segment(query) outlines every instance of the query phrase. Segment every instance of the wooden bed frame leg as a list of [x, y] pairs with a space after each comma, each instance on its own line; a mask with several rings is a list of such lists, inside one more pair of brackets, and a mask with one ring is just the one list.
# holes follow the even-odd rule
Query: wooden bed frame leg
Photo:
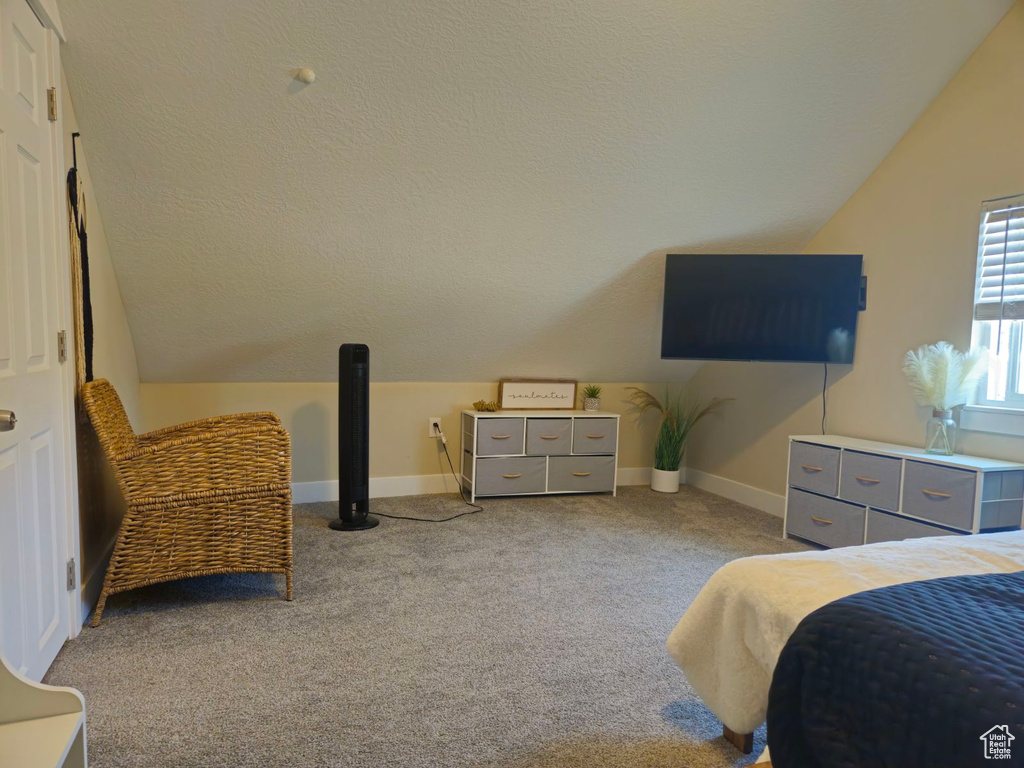
[[735, 732], [723, 724], [723, 737], [729, 742], [738, 750], [744, 754], [750, 754], [753, 749], [753, 733], [740, 734]]

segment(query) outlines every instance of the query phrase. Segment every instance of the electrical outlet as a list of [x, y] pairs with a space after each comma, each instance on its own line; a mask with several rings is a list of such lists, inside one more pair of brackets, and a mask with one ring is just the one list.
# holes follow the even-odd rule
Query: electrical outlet
[[428, 420], [428, 437], [433, 438], [439, 438], [441, 434], [440, 429], [441, 428], [435, 429], [434, 424], [441, 425], [441, 419], [438, 417], [430, 417]]

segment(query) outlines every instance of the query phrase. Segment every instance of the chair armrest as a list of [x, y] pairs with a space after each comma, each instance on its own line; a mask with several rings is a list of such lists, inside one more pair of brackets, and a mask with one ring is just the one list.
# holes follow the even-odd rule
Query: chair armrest
[[273, 413], [269, 412], [251, 412], [213, 417], [184, 423], [163, 428], [137, 436], [140, 447], [172, 438], [179, 438], [243, 426], [262, 425], [270, 424], [280, 426], [282, 421]]
[[169, 435], [114, 457], [112, 462], [127, 502], [186, 495], [194, 498], [198, 495], [269, 485], [286, 485], [291, 483], [291, 451], [289, 434], [280, 424], [265, 423], [225, 428], [221, 426], [209, 431]]

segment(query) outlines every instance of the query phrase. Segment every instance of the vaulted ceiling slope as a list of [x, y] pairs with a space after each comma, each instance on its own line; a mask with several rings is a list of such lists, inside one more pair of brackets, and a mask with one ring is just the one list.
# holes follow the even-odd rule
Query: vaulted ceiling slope
[[[513, 375], [562, 375], [595, 380], [659, 380], [686, 373], [686, 364], [659, 361], [662, 254], [674, 250], [798, 251], [864, 180], [1010, 7], [1010, 0], [867, 0], [852, 3], [811, 0], [520, 0], [511, 3], [456, 0], [60, 0], [68, 39], [64, 57], [144, 381], [319, 381], [336, 379], [336, 347], [345, 340], [369, 343], [375, 380], [474, 381]], [[299, 66], [316, 70], [316, 83], [303, 86], [291, 76]]]

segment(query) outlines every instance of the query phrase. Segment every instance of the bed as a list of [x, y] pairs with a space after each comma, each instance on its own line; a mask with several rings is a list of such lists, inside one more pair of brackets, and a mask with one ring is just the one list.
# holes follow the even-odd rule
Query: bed
[[1024, 744], [1024, 572], [959, 576], [905, 583], [854, 594], [815, 610], [800, 623], [780, 654], [769, 695], [768, 740], [773, 765], [818, 768], [981, 766], [998, 759], [1012, 764], [1017, 738]]
[[821, 551], [742, 558], [724, 566], [711, 577], [666, 641], [668, 651], [709, 709], [722, 721], [725, 734], [737, 746], [748, 752], [752, 733], [765, 721], [773, 672], [784, 646], [802, 620], [815, 610], [849, 595], [898, 584], [953, 576], [1017, 572], [1024, 570], [1024, 530], [1005, 533], [925, 538]]

